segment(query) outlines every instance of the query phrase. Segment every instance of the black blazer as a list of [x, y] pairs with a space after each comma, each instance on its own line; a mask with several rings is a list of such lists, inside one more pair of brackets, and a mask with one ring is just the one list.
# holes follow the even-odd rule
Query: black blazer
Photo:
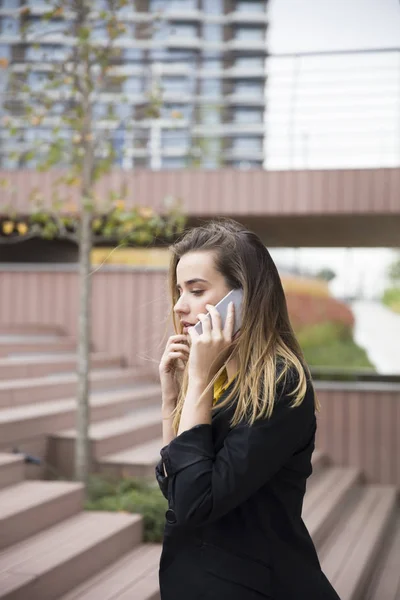
[[[198, 425], [182, 433], [161, 450], [161, 459], [156, 468], [156, 476], [162, 492], [169, 501], [159, 572], [161, 600], [261, 600], [265, 598], [277, 600], [340, 600], [322, 571], [312, 540], [301, 517], [306, 481], [312, 472], [311, 457], [315, 443], [316, 421], [314, 410], [314, 391], [310, 381], [303, 404], [296, 408], [289, 407], [292, 398], [287, 395], [294, 383], [293, 377], [277, 392], [273, 414], [269, 420], [261, 420], [250, 426], [243, 423], [231, 429], [229, 423], [234, 409], [233, 405], [214, 410], [211, 424]], [[229, 393], [229, 387], [223, 397]]]

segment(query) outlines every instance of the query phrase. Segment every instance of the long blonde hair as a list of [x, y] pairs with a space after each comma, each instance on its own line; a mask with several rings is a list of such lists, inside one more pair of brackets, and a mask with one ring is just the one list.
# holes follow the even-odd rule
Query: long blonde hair
[[[218, 219], [188, 230], [170, 249], [172, 253], [169, 270], [169, 285], [172, 304], [171, 312], [176, 335], [182, 333], [182, 326], [173, 308], [179, 297], [177, 287], [176, 268], [182, 256], [192, 251], [210, 251], [214, 253], [215, 267], [224, 277], [230, 289], [242, 288], [244, 292], [242, 325], [228, 358], [237, 358], [240, 368], [233, 387], [225, 399], [217, 404], [219, 408], [228, 404], [237, 396], [237, 401], [231, 427], [246, 419], [250, 425], [260, 418], [271, 418], [277, 386], [295, 373], [297, 384], [289, 394], [295, 398], [291, 405], [295, 407], [301, 404], [306, 394], [308, 369], [301, 349], [296, 338], [289, 319], [285, 295], [277, 269], [268, 251], [256, 234], [231, 219]], [[173, 420], [173, 429], [177, 434], [188, 383], [187, 364], [185, 370], [176, 373], [180, 388]], [[226, 366], [227, 359], [210, 383], [204, 393], [209, 390]], [[316, 400], [316, 409], [321, 408]]]

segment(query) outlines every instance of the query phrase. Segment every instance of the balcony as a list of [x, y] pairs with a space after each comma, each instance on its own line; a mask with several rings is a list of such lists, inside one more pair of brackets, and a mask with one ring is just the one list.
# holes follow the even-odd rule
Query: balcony
[[261, 122], [259, 123], [250, 123], [252, 124], [231, 122], [229, 123], [224, 123], [215, 125], [196, 125], [193, 129], [194, 135], [215, 137], [216, 136], [226, 137], [242, 135], [258, 135], [263, 136], [265, 133], [265, 124]]
[[265, 156], [264, 151], [248, 148], [242, 147], [244, 148], [232, 148], [228, 149], [223, 152], [223, 156], [225, 160], [232, 160], [255, 161], [263, 161]]
[[257, 95], [249, 91], [250, 92], [237, 92], [225, 95], [224, 98], [225, 103], [232, 105], [242, 105], [258, 107], [265, 107], [266, 99], [264, 95]]
[[237, 39], [233, 39], [225, 43], [226, 48], [231, 51], [250, 52], [258, 52], [267, 55], [267, 47], [266, 40]]
[[258, 67], [248, 67], [250, 68], [242, 67], [232, 67], [224, 71], [224, 77], [234, 79], [245, 79], [266, 78], [267, 74], [266, 68], [262, 66]]
[[263, 24], [267, 25], [269, 18], [268, 13], [264, 11], [263, 12], [243, 11], [235, 11], [230, 13], [226, 15], [226, 19], [229, 23], [234, 24]]

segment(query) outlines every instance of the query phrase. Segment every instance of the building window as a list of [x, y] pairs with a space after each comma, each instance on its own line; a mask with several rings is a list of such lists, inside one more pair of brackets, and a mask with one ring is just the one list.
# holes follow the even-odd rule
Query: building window
[[233, 168], [238, 169], [244, 170], [256, 168], [262, 168], [262, 161], [242, 160], [235, 160], [230, 163]]
[[123, 50], [123, 58], [124, 62], [128, 62], [141, 63], [143, 60], [143, 50], [142, 50], [138, 48], [128, 48]]
[[223, 9], [223, 0], [202, 0], [202, 10], [210, 14], [219, 14], [217, 15], [223, 14], [224, 10]]
[[32, 144], [39, 142], [51, 142], [53, 139], [53, 134], [51, 128], [36, 127], [33, 129], [27, 129], [25, 133], [25, 140], [27, 143]]
[[48, 79], [46, 75], [42, 73], [38, 72], [29, 72], [27, 78], [27, 83], [30, 89], [35, 92], [40, 91], [42, 91], [44, 87], [48, 83]]
[[123, 83], [123, 93], [132, 94], [139, 94], [143, 92], [143, 79], [139, 77], [131, 76], [127, 76], [127, 77]]
[[201, 151], [202, 161], [202, 166], [205, 168], [212, 169], [220, 167], [221, 147], [221, 139], [213, 137], [214, 138], [205, 138], [198, 140], [198, 143]]
[[214, 70], [221, 70], [223, 67], [223, 57], [221, 53], [209, 52], [202, 52], [202, 58], [203, 68], [209, 70], [207, 69]]
[[184, 77], [175, 77], [171, 76], [169, 77], [163, 77], [162, 82], [162, 88], [164, 92], [182, 93], [185, 94], [189, 93], [188, 79]]
[[150, 57], [152, 61], [159, 62], [169, 62], [170, 60], [170, 54], [168, 50], [164, 48], [155, 48], [150, 51]]
[[219, 107], [211, 106], [202, 106], [200, 110], [200, 115], [201, 123], [207, 125], [215, 125], [220, 124], [221, 120], [221, 110]]
[[67, 105], [63, 102], [54, 102], [50, 110], [53, 116], [54, 115], [64, 115], [65, 117], [66, 112], [68, 109]]
[[171, 23], [170, 28], [170, 35], [179, 37], [184, 38], [198, 38], [198, 30], [197, 26], [193, 24], [177, 23]]
[[264, 115], [262, 111], [258, 109], [248, 108], [236, 108], [233, 112], [233, 122], [240, 124], [262, 124]]
[[264, 95], [264, 84], [258, 81], [240, 80], [242, 81], [235, 81], [233, 91], [234, 94], [250, 96], [261, 97]]
[[245, 41], [256, 42], [265, 40], [265, 27], [261, 27], [240, 26], [236, 28], [235, 33], [235, 40]]
[[6, 45], [0, 45], [0, 58], [9, 60], [11, 56], [11, 50], [10, 46]]
[[181, 129], [174, 129], [170, 130], [168, 129], [164, 129], [161, 136], [162, 146], [167, 149], [183, 149], [187, 150], [189, 143], [189, 134], [187, 130]]
[[174, 65], [179, 65], [190, 66], [195, 64], [196, 60], [196, 52], [191, 50], [175, 49], [170, 49], [169, 52], [170, 63]]
[[262, 138], [258, 137], [248, 137], [242, 136], [240, 137], [234, 137], [232, 140], [232, 148], [237, 151], [243, 151], [258, 152], [262, 150]]
[[20, 4], [19, 0], [0, 0], [0, 7], [6, 9], [12, 9], [19, 8]]
[[223, 28], [219, 25], [213, 24], [209, 24], [205, 23], [203, 26], [203, 40], [211, 42], [221, 42], [223, 39]]
[[155, 40], [165, 40], [169, 37], [170, 33], [170, 25], [167, 23], [163, 22], [159, 22], [154, 25], [154, 26], [152, 34], [152, 38]]
[[234, 66], [238, 68], [248, 69], [257, 68], [265, 68], [265, 59], [262, 57], [244, 56], [240, 56], [242, 57], [237, 57], [235, 61]]
[[265, 11], [265, 4], [264, 0], [236, 0], [235, 10], [239, 12], [264, 13]]
[[0, 18], [0, 34], [7, 36], [13, 36], [19, 34], [19, 20], [9, 17]]
[[66, 60], [70, 52], [70, 50], [64, 46], [60, 45], [43, 45], [38, 47], [30, 46], [26, 49], [25, 59], [28, 61], [39, 62], [52, 62], [56, 61], [58, 62]]
[[192, 11], [197, 9], [197, 0], [150, 0], [149, 4], [149, 8], [150, 12], [156, 12], [160, 11], [171, 12]]
[[188, 120], [192, 119], [193, 109], [192, 105], [187, 104], [183, 104], [165, 103], [161, 110], [161, 114], [162, 118], [167, 119], [176, 119], [179, 123], [179, 120]]
[[162, 169], [180, 169], [185, 168], [186, 164], [186, 159], [183, 157], [163, 157], [162, 160]]
[[214, 97], [219, 97], [222, 92], [222, 83], [221, 79], [201, 79], [200, 84], [201, 96]]

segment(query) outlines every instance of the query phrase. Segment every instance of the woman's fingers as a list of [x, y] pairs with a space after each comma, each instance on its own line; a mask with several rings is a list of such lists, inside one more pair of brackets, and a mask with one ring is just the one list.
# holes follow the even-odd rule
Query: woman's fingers
[[209, 336], [211, 335], [211, 321], [209, 317], [205, 314], [201, 313], [197, 315], [202, 324], [202, 335]]
[[213, 335], [216, 336], [222, 336], [222, 319], [220, 314], [217, 309], [213, 305], [207, 304], [206, 307], [210, 314], [212, 323], [212, 327]]
[[167, 345], [170, 345], [174, 343], [178, 343], [187, 342], [187, 335], [185, 334], [179, 334], [171, 336], [170, 336], [168, 340]]
[[188, 345], [186, 344], [177, 343], [173, 343], [169, 346], [169, 350], [172, 351], [181, 351], [185, 352], [190, 353], [190, 349]]
[[230, 341], [232, 341], [234, 328], [235, 314], [235, 308], [233, 302], [230, 302], [228, 306], [227, 316], [224, 327], [223, 333], [225, 340]]
[[188, 356], [182, 352], [177, 351], [173, 351], [168, 353], [168, 357], [171, 359], [175, 359], [179, 358], [186, 361], [187, 359], [188, 361]]

